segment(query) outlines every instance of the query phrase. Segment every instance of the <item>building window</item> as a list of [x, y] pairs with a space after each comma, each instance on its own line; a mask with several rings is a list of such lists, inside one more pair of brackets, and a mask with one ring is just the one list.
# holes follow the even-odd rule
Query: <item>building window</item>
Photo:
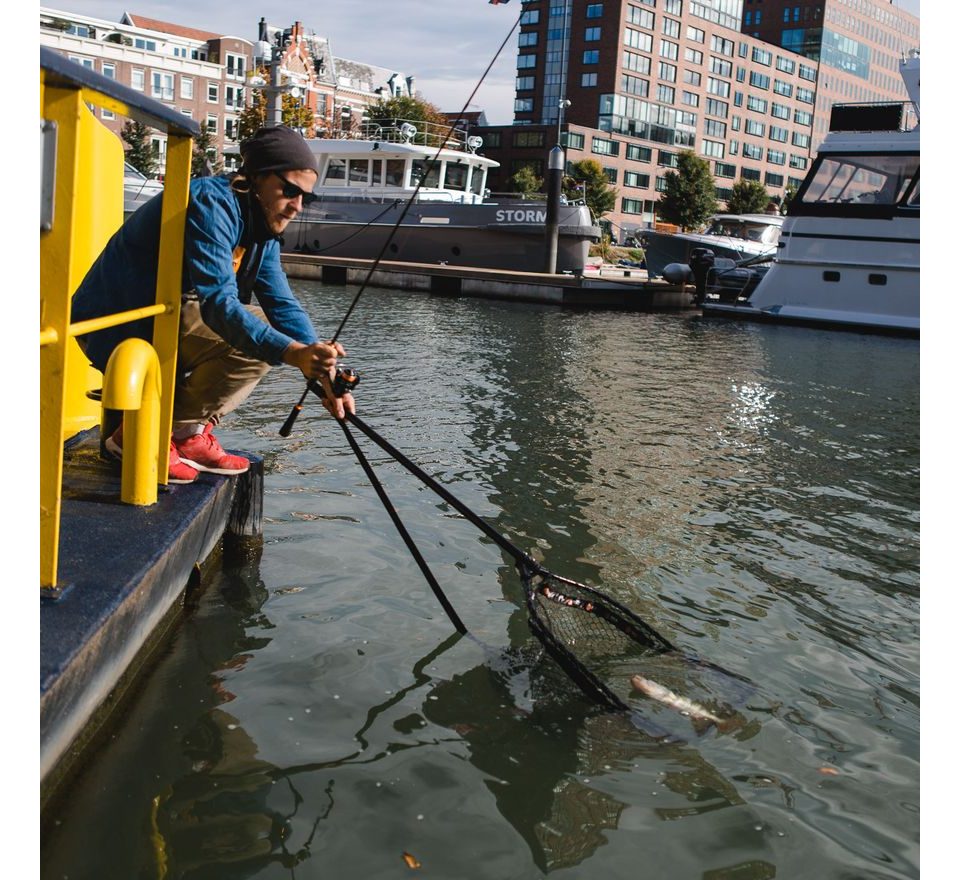
[[666, 40], [660, 40], [660, 56], [672, 60], [677, 60], [679, 56], [679, 44]]
[[603, 11], [603, 3], [595, 3], [593, 4], [588, 4], [586, 10], [586, 19], [602, 17]]
[[788, 130], [780, 126], [771, 125], [769, 129], [769, 139], [779, 142], [786, 143], [788, 136]]
[[796, 92], [796, 100], [804, 103], [813, 104], [814, 102], [814, 92], [808, 89], [797, 87]]
[[731, 129], [734, 131], [741, 131], [741, 118], [738, 114], [731, 117]]
[[655, 182], [655, 188], [657, 192], [665, 192], [666, 190], [667, 181], [665, 176], [657, 176]]
[[501, 132], [485, 132], [483, 135], [484, 146], [491, 148], [499, 148], [501, 145]]
[[789, 160], [789, 164], [791, 168], [802, 170], [806, 170], [808, 163], [808, 158], [794, 154], [790, 154]]
[[534, 107], [534, 99], [531, 97], [527, 98], [519, 98], [515, 99], [514, 107], [514, 111], [518, 113], [525, 113], [532, 112]]
[[635, 30], [631, 28], [624, 28], [624, 35], [623, 42], [627, 47], [650, 53], [652, 49], [652, 35]]
[[544, 133], [541, 131], [527, 131], [523, 132], [516, 132], [513, 136], [513, 143], [514, 147], [527, 148], [542, 147], [544, 144]]
[[795, 61], [778, 55], [776, 59], [776, 69], [787, 74], [793, 74], [795, 70], [796, 65]]
[[748, 134], [760, 137], [764, 137], [766, 128], [765, 124], [748, 118], [745, 122], [744, 130]]
[[218, 116], [215, 114], [208, 114], [206, 117], [206, 127], [208, 132], [214, 135], [218, 133]]
[[102, 75], [110, 79], [116, 79], [116, 68], [115, 64], [106, 62], [101, 62], [101, 69]]
[[735, 139], [731, 139], [729, 146], [729, 152], [731, 156], [737, 155], [739, 151], [739, 141]]
[[647, 97], [649, 93], [649, 81], [626, 74], [623, 74], [621, 80], [621, 89], [626, 93], [643, 97]]
[[664, 150], [658, 150], [658, 166], [663, 167], [675, 168], [678, 167], [678, 154], [676, 153]]
[[194, 98], [194, 81], [192, 77], [180, 76], [180, 96], [182, 99], [191, 100]]
[[224, 88], [225, 96], [225, 106], [232, 109], [241, 110], [244, 105], [244, 91], [243, 87], [228, 85]]
[[518, 45], [519, 48], [536, 46], [538, 42], [538, 32], [522, 32], [519, 34]]
[[681, 99], [683, 104], [694, 107], [699, 107], [700, 97], [698, 94], [683, 90]]
[[774, 102], [771, 108], [771, 115], [779, 119], [789, 120], [790, 116], [790, 107]]
[[701, 147], [701, 153], [706, 156], [720, 159], [724, 158], [724, 144], [722, 143], [703, 139]]
[[608, 167], [604, 166], [603, 171], [606, 176], [609, 183], [614, 184], [618, 183], [618, 169], [614, 167]]
[[725, 56], [732, 57], [734, 53], [734, 42], [723, 38], [717, 35], [712, 35], [711, 40], [711, 50]]
[[701, 44], [705, 42], [705, 32], [702, 30], [692, 26], [688, 26], [686, 33], [687, 39], [694, 42], [701, 43]]
[[760, 171], [757, 169], [753, 169], [745, 167], [741, 169], [741, 178], [747, 180], [760, 181]]
[[670, 15], [681, 16], [682, 12], [682, 0], [665, 0], [664, 11]]
[[812, 114], [806, 111], [796, 110], [794, 112], [794, 123], [801, 125], [808, 126], [812, 125]]
[[650, 12], [628, 4], [627, 23], [648, 29], [653, 29], [654, 25], [654, 14]]
[[624, 175], [624, 185], [629, 187], [646, 188], [650, 187], [650, 178], [649, 174], [633, 171], [626, 171]]
[[520, 17], [520, 26], [539, 24], [539, 17], [540, 13], [539, 10], [525, 10]]
[[714, 73], [721, 76], [728, 77], [732, 75], [732, 62], [711, 55], [709, 68], [711, 73]]
[[639, 199], [633, 199], [624, 197], [621, 201], [621, 211], [625, 214], [634, 214], [639, 215], [643, 213], [643, 200]]
[[666, 85], [660, 84], [657, 87], [657, 101], [666, 104], [673, 104], [675, 100], [675, 88]]
[[756, 63], [766, 66], [770, 66], [772, 62], [772, 54], [771, 52], [760, 47], [754, 46], [752, 53], [752, 60]]
[[798, 74], [800, 78], [810, 81], [816, 81], [816, 69], [807, 65], [800, 63], [799, 65]]
[[517, 91], [523, 91], [535, 89], [535, 76], [522, 76], [516, 78], [515, 87]]
[[585, 73], [581, 75], [581, 87], [588, 88], [597, 86], [597, 74], [595, 71], [590, 73]]
[[784, 165], [786, 160], [786, 154], [782, 151], [779, 150], [767, 149], [767, 161], [771, 164], [780, 165]]
[[780, 174], [769, 172], [766, 172], [764, 181], [766, 186], [777, 188], [782, 188], [784, 184], [784, 176]]
[[703, 53], [698, 50], [689, 48], [685, 48], [684, 53], [684, 58], [688, 63], [700, 65], [703, 60]]
[[710, 98], [706, 98], [706, 113], [709, 115], [723, 118], [727, 117], [729, 105], [725, 102]]
[[599, 41], [601, 37], [601, 27], [587, 27], [584, 32], [584, 42]]
[[517, 69], [528, 69], [536, 66], [537, 54], [523, 54], [518, 56], [517, 61]]
[[809, 148], [810, 142], [810, 136], [799, 132], [794, 132], [791, 139], [791, 143], [795, 146], [803, 148]]
[[726, 139], [726, 124], [717, 120], [709, 119], [704, 119], [704, 134], [713, 138]]
[[708, 77], [707, 86], [707, 92], [726, 98], [730, 96], [730, 85], [728, 82], [711, 77]]
[[569, 149], [583, 150], [585, 139], [583, 134], [569, 131], [564, 133], [564, 145]]
[[640, 55], [636, 53], [624, 51], [624, 68], [637, 73], [650, 75], [651, 67], [651, 59], [646, 56]]
[[151, 92], [151, 96], [155, 99], [165, 101], [174, 101], [174, 75], [153, 70], [151, 80], [152, 85]]
[[762, 74], [756, 71], [752, 71], [750, 75], [750, 85], [757, 88], [768, 90], [770, 86], [770, 76]]
[[731, 178], [731, 179], [736, 177], [736, 166], [732, 164], [726, 163], [716, 162], [714, 166], [714, 173], [716, 177]]
[[136, 37], [133, 40], [134, 48], [153, 52], [157, 52], [157, 41]]
[[231, 53], [226, 53], [226, 72], [228, 76], [242, 79], [245, 74], [245, 60], [244, 56]]
[[615, 156], [619, 154], [619, 144], [615, 141], [594, 136], [592, 139], [591, 151], [596, 154]]
[[669, 82], [676, 82], [677, 70], [676, 66], [665, 62], [660, 62], [658, 71], [660, 79]]
[[582, 58], [582, 63], [585, 65], [590, 65], [599, 63], [599, 50], [584, 50]]
[[144, 71], [141, 69], [134, 69], [131, 70], [131, 88], [138, 91], [144, 91], [145, 85]]
[[652, 149], [634, 144], [628, 144], [626, 151], [626, 159], [634, 161], [650, 162], [652, 159]]
[[661, 30], [664, 35], [675, 38], [679, 38], [680, 34], [680, 22], [669, 18], [662, 18]]
[[695, 71], [688, 70], [684, 70], [683, 77], [683, 81], [688, 84], [695, 86], [701, 86], [701, 74]]
[[219, 103], [219, 84], [220, 83], [208, 80], [207, 85], [207, 101], [213, 103]]
[[751, 95], [747, 95], [747, 109], [756, 112], [765, 114], [767, 111], [768, 104], [767, 100]]
[[745, 142], [743, 145], [743, 157], [750, 159], [761, 160], [763, 157], [763, 148], [750, 142]]
[[789, 83], [776, 79], [774, 80], [773, 91], [777, 94], [786, 97], [791, 97], [793, 92], [793, 86]]

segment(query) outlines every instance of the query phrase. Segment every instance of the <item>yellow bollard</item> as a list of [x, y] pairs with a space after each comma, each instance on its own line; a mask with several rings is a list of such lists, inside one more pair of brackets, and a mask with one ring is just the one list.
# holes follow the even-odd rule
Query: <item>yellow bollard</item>
[[159, 359], [153, 347], [142, 339], [132, 338], [121, 342], [110, 356], [104, 376], [102, 403], [104, 407], [124, 411], [121, 498], [122, 502], [143, 506], [154, 504], [157, 500], [159, 438], [160, 428], [160, 370]]

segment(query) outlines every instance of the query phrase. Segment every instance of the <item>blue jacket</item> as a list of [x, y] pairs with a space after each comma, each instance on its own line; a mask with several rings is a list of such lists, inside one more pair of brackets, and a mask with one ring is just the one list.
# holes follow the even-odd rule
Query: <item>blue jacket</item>
[[[182, 292], [196, 292], [204, 322], [234, 347], [255, 358], [274, 365], [282, 362], [282, 354], [292, 341], [309, 344], [318, 340], [309, 318], [291, 290], [279, 261], [279, 243], [260, 222], [259, 208], [246, 209], [247, 197], [233, 192], [226, 176], [192, 179], [186, 220]], [[72, 297], [72, 322], [154, 304], [156, 296], [161, 200], [160, 194], [130, 216], [110, 240]], [[138, 337], [153, 342], [153, 318], [149, 318], [77, 337], [91, 362], [102, 372], [113, 349], [125, 338]], [[256, 274], [252, 289], [270, 324], [250, 314], [241, 302], [233, 262], [235, 247], [242, 245], [260, 258], [259, 266], [249, 267]]]

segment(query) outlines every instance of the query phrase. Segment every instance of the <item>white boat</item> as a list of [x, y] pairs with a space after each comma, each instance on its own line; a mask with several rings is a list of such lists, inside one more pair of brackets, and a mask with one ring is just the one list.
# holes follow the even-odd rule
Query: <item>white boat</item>
[[[920, 194], [919, 53], [901, 63], [901, 72], [916, 113], [917, 125], [907, 129], [909, 105], [902, 104], [836, 106], [831, 117], [831, 130], [818, 151], [816, 159], [789, 208], [776, 260], [744, 303], [704, 301], [704, 313], [748, 316], [780, 321], [920, 334]], [[893, 123], [882, 124], [884, 116]]]
[[149, 179], [138, 170], [127, 162], [124, 162], [124, 216], [127, 217], [157, 194], [163, 191], [163, 184], [159, 181]]
[[644, 230], [639, 239], [644, 251], [647, 270], [649, 278], [664, 276], [664, 269], [671, 264], [689, 265], [691, 254], [696, 248], [708, 248], [719, 258], [740, 261], [758, 257], [775, 255], [784, 217], [772, 214], [717, 214], [710, 219], [704, 231], [671, 233]]
[[[281, 242], [284, 252], [371, 259], [377, 257], [395, 226], [400, 225], [383, 256], [386, 260], [541, 272], [545, 267], [546, 203], [510, 197], [492, 200], [486, 188], [487, 171], [499, 163], [476, 153], [483, 141], [437, 127], [421, 132], [412, 123], [400, 122], [390, 126], [371, 125], [358, 137], [307, 140], [319, 159], [320, 175], [314, 190], [315, 198], [288, 227]], [[584, 203], [560, 205], [557, 272], [583, 273], [590, 243], [599, 240], [601, 232]]]

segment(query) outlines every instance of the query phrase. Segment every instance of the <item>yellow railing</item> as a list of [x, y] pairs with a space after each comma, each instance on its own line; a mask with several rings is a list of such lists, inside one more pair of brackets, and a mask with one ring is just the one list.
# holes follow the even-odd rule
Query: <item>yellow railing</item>
[[[167, 483], [167, 460], [172, 420], [181, 287], [181, 268], [193, 138], [200, 133], [196, 123], [165, 106], [41, 47], [40, 98], [43, 178], [41, 184], [40, 297], [40, 588], [57, 586], [64, 441], [98, 421], [98, 410], [85, 394], [100, 382], [99, 374], [89, 366], [74, 338], [80, 334], [153, 316], [157, 368], [143, 366], [152, 360], [139, 354], [133, 361], [145, 370], [138, 397], [120, 395], [118, 401], [157, 412], [140, 412], [137, 424], [157, 433], [144, 448], [155, 450], [152, 463], [134, 461], [142, 473], [136, 477], [123, 475], [123, 498], [141, 504], [156, 501], [156, 482]], [[123, 152], [121, 141], [95, 118], [86, 104], [94, 104], [167, 133], [168, 151], [162, 210], [158, 277], [155, 305], [74, 324], [70, 322], [70, 298], [106, 242], [122, 222]], [[148, 480], [153, 486], [144, 490], [143, 472], [157, 477]]]

